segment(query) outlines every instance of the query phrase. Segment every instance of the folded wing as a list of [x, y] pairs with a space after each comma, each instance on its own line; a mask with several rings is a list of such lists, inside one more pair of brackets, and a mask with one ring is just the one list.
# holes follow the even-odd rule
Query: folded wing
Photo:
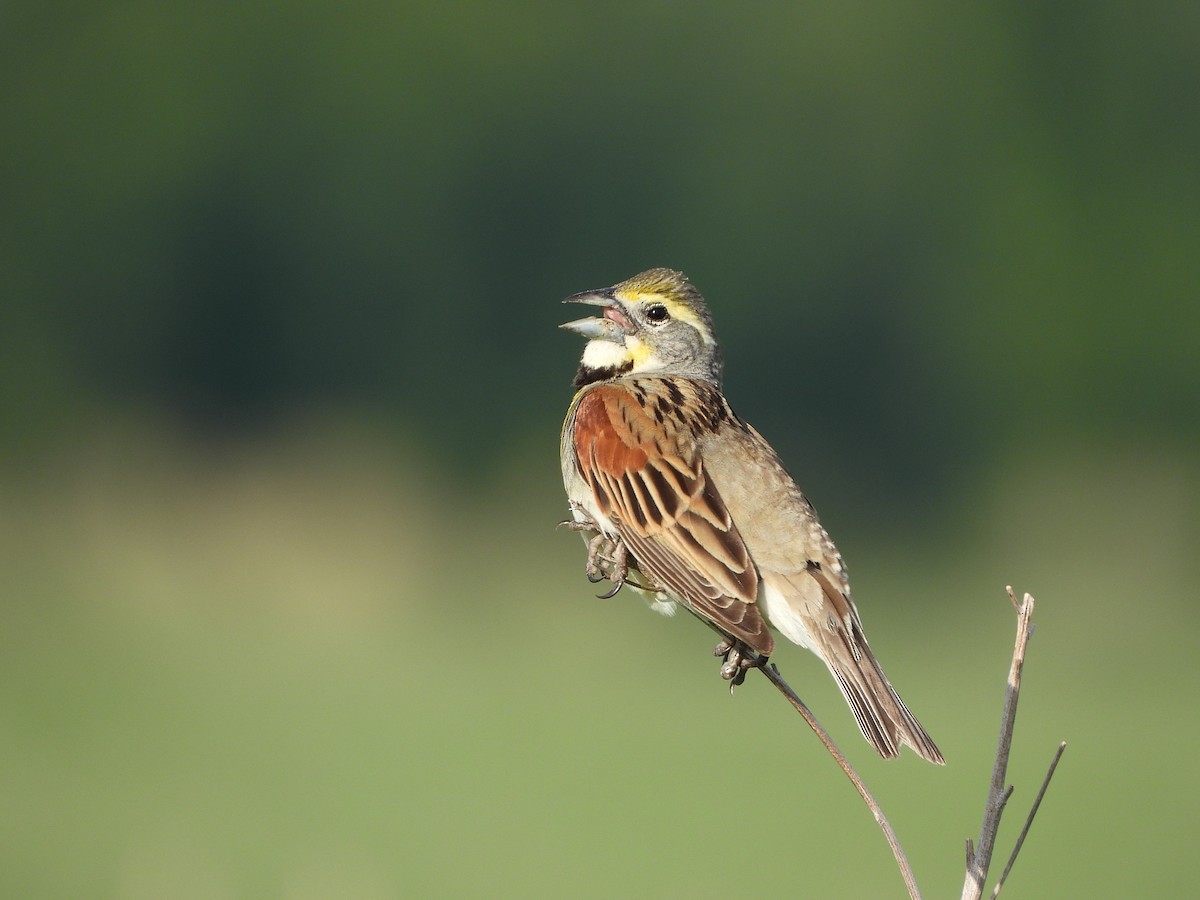
[[577, 462], [601, 512], [612, 520], [645, 577], [720, 629], [765, 656], [773, 652], [774, 641], [756, 604], [760, 578], [748, 551], [719, 493], [708, 479], [693, 434], [684, 418], [672, 416], [651, 385], [635, 390], [623, 384], [607, 384], [585, 393], [576, 410], [572, 435]]

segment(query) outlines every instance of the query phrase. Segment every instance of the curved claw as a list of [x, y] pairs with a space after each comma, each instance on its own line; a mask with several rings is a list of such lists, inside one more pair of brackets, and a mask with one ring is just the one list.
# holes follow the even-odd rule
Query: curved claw
[[613, 588], [608, 593], [597, 595], [597, 598], [604, 600], [610, 599], [616, 595], [624, 585], [624, 579], [621, 579], [614, 582]]

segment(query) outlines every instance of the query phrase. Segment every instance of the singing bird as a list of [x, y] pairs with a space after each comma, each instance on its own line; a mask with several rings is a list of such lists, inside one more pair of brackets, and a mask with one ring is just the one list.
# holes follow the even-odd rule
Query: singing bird
[[816, 654], [832, 673], [864, 736], [884, 758], [896, 757], [903, 744], [931, 763], [944, 764], [941, 752], [892, 687], [868, 645], [850, 590], [843, 560], [809, 502], [761, 434], [734, 413], [721, 390], [722, 359], [707, 303], [681, 272], [656, 267], [610, 287], [573, 295], [563, 302], [599, 307], [602, 313], [560, 326], [588, 339], [574, 383], [578, 390], [570, 405], [561, 436], [562, 474], [572, 515], [567, 525], [583, 533], [588, 546], [587, 574], [592, 583], [610, 579], [612, 596], [625, 584], [644, 594], [655, 610], [672, 616], [680, 604], [721, 633], [722, 676], [738, 684], [748, 668], [763, 665], [776, 647], [771, 628]]

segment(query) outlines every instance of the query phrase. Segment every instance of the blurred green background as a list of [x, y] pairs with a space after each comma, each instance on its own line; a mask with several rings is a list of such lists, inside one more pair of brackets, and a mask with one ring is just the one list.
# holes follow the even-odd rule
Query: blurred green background
[[105, 3], [8, 3], [0, 13], [0, 875], [3, 897], [713, 896], [730, 893], [858, 898], [904, 895], [886, 846], [859, 800], [795, 714], [757, 677], [730, 699], [699, 622], [652, 616], [635, 597], [593, 600], [578, 538], [563, 532], [556, 442], [580, 343], [558, 330], [561, 298], [659, 264], [685, 270], [711, 301], [727, 355], [727, 394], [780, 451], [847, 555], [867, 629], [895, 684], [944, 749], [948, 767], [876, 759], [817, 660], [785, 647], [776, 660], [878, 792], [929, 897], [959, 895], [964, 837], [978, 832], [1013, 633], [1006, 582], [1039, 598], [1010, 778], [1017, 787], [997, 853], [1000, 867], [1059, 739], [1071, 744], [1008, 888], [1015, 897], [1174, 896], [1190, 889], [1195, 824], [1200, 554], [1200, 116], [1200, 8], [1193, 3], [540, 3]]

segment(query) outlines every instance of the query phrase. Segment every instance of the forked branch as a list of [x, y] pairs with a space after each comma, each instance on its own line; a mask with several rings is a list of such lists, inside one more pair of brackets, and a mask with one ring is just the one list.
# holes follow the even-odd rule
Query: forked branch
[[[1025, 653], [1033, 628], [1031, 621], [1035, 600], [1027, 593], [1020, 603], [1009, 586], [1008, 593], [1017, 612], [1017, 634], [1008, 678], [997, 751], [978, 844], [967, 838], [966, 875], [962, 896], [963, 900], [981, 900], [1003, 810], [1014, 789], [1006, 784], [1007, 765], [1011, 749]], [[879, 805], [859, 775], [812, 713], [781, 676], [776, 666], [771, 664], [759, 667], [763, 673], [801, 715], [851, 782], [871, 812], [891, 849], [911, 900], [920, 900], [920, 891], [910, 865], [895, 833]], [[1059, 746], [1005, 868], [991, 895], [993, 900], [998, 896], [1023, 844], [1066, 745], [1065, 741]]]
[[1003, 872], [1000, 878], [997, 882], [991, 895], [992, 900], [998, 897], [1020, 851], [1058, 764], [1066, 748], [1066, 742], [1062, 741], [1059, 745], [1028, 815], [1025, 823]]
[[[985, 886], [1003, 810], [1012, 792], [1012, 786], [1006, 786], [1007, 766], [1011, 748], [1026, 648], [1033, 631], [1031, 620], [1035, 603], [1034, 598], [1027, 592], [1019, 603], [1011, 586], [1006, 589], [1017, 612], [1017, 634], [1007, 684], [998, 745], [978, 842], [974, 846], [968, 838], [967, 866], [961, 900], [980, 900]], [[1065, 746], [1065, 741], [1060, 747], [1049, 769], [1007, 865], [992, 895], [997, 896], [1016, 859]]]
[[[1025, 653], [1033, 628], [1031, 621], [1035, 600], [1027, 592], [1019, 603], [1010, 585], [1008, 594], [1017, 612], [1017, 634], [1007, 684], [998, 745], [978, 843], [966, 839], [966, 873], [962, 895], [963, 900], [981, 900], [1003, 810], [1012, 793], [1012, 786], [1006, 786], [1007, 765], [1011, 747]], [[734, 656], [733, 663], [727, 657], [722, 673], [733, 686], [740, 684], [750, 666], [758, 668], [800, 714], [848, 778], [870, 811], [890, 847], [911, 900], [920, 900], [921, 894], [909, 862], [889, 821], [859, 774], [837, 747], [828, 733], [783, 678], [774, 664]], [[615, 582], [614, 590], [605, 596], [612, 596], [625, 580], [627, 569], [624, 557], [607, 556], [601, 543], [594, 539], [589, 546], [587, 573], [592, 583], [607, 579]], [[1065, 741], [1059, 747], [1002, 875], [992, 893], [993, 900], [999, 894], [1023, 844], [1065, 747]], [[711, 623], [724, 639], [716, 652], [728, 654], [736, 643]], [[594, 530], [594, 522], [571, 521], [562, 524], [577, 530]], [[602, 563], [608, 561], [612, 569], [605, 569]]]

